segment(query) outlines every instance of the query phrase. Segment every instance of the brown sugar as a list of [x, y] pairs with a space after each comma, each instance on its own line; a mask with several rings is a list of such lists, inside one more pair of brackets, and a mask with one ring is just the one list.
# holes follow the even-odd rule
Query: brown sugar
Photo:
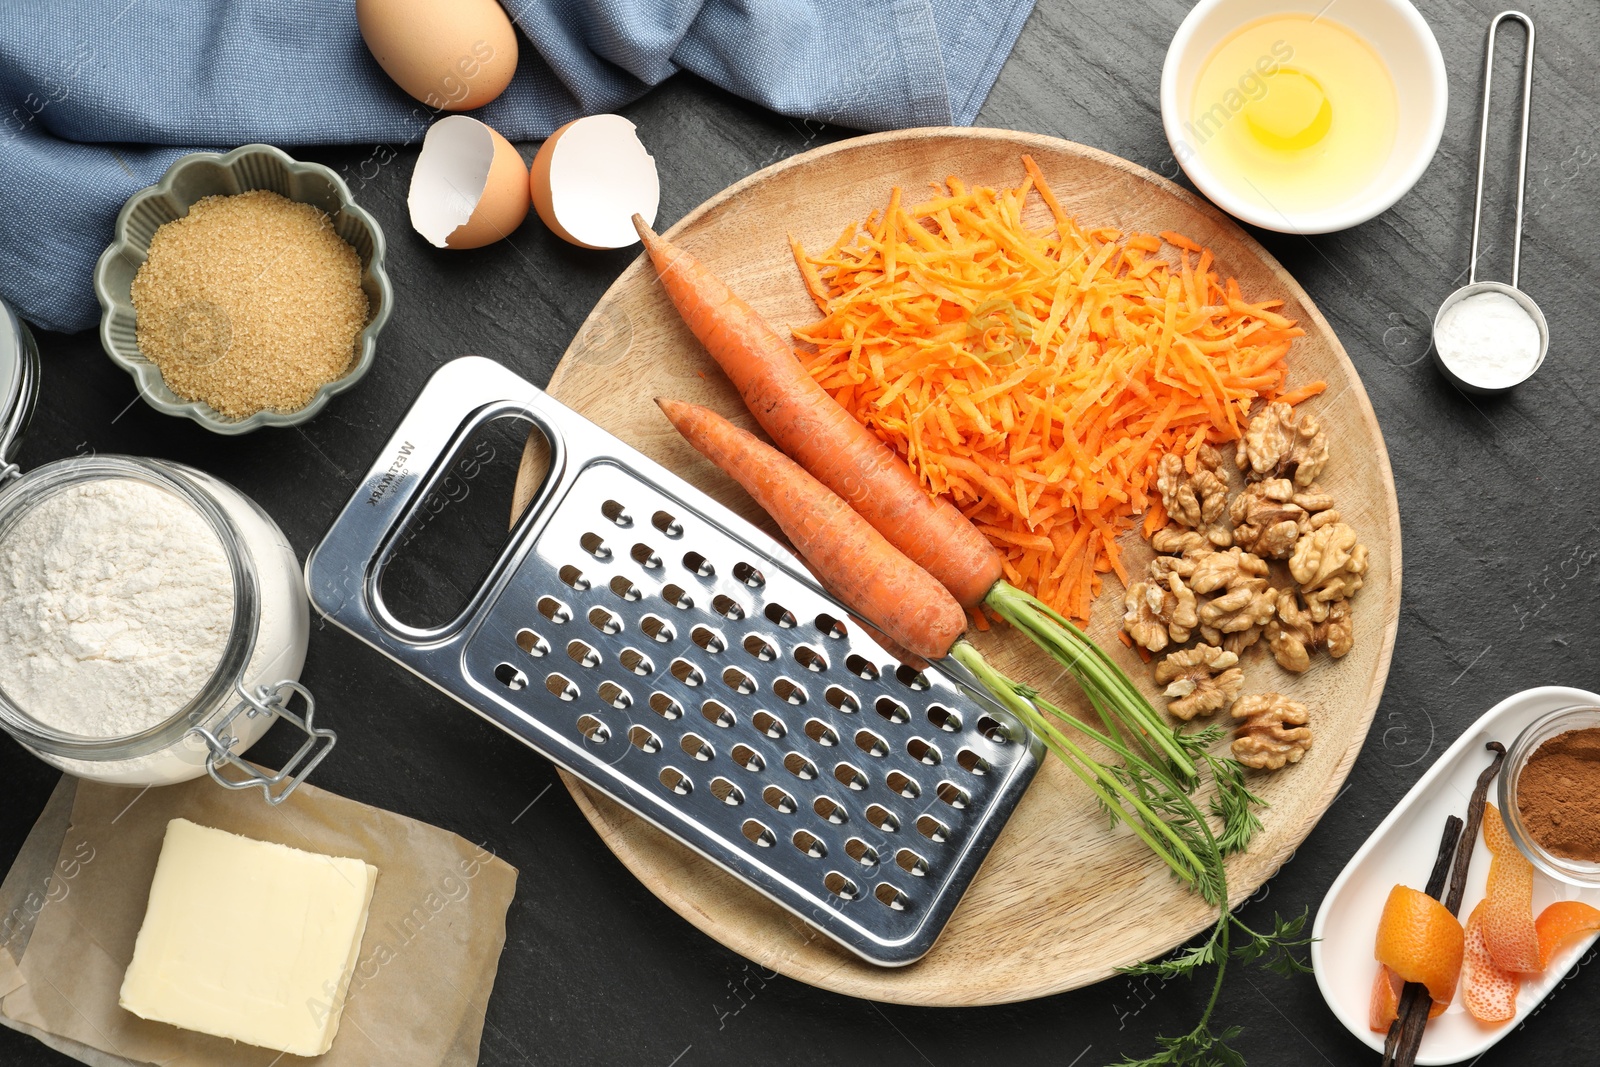
[[148, 257], [131, 283], [140, 351], [159, 367], [167, 385], [182, 398], [202, 401], [229, 418], [243, 418], [263, 410], [290, 412], [306, 406], [322, 385], [344, 376], [357, 354], [357, 340], [367, 321], [368, 301], [360, 286], [362, 267], [356, 251], [334, 231], [329, 217], [313, 207], [262, 189], [231, 196], [206, 197], [193, 205], [186, 216], [162, 225], [152, 237]]
[[1587, 728], [1562, 733], [1543, 742], [1529, 757], [1516, 782], [1517, 806], [1530, 836], [1549, 852], [1571, 859], [1600, 863], [1600, 728]]

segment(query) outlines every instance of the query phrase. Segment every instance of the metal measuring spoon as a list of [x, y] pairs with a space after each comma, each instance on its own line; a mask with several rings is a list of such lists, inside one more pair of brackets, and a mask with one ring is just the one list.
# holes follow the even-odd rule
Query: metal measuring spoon
[[[1535, 36], [1534, 25], [1527, 14], [1515, 10], [1500, 12], [1491, 22], [1488, 33], [1469, 273], [1469, 282], [1446, 297], [1433, 320], [1434, 342], [1432, 348], [1435, 363], [1446, 377], [1464, 390], [1485, 394], [1503, 393], [1527, 380], [1542, 366], [1548, 350], [1549, 334], [1547, 322], [1535, 302], [1518, 288], [1524, 209], [1524, 197]], [[1484, 172], [1493, 68], [1497, 30], [1502, 22], [1509, 19], [1519, 21], [1526, 27], [1527, 42], [1523, 76], [1520, 141], [1516, 193], [1516, 216], [1511, 283], [1476, 280], [1484, 183]], [[1537, 327], [1539, 342], [1537, 356], [1524, 375], [1507, 383], [1486, 385], [1463, 376], [1462, 370], [1450, 363], [1451, 356], [1442, 350], [1439, 341], [1440, 324], [1450, 310], [1464, 300], [1486, 293], [1499, 293], [1511, 299], [1524, 311]]]

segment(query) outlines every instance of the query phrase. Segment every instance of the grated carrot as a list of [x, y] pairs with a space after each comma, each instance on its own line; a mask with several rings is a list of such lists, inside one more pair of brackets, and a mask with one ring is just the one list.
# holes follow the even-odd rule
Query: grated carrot
[[815, 379], [849, 411], [904, 456], [930, 493], [948, 495], [1002, 553], [1005, 577], [1071, 618], [1086, 620], [1107, 573], [1127, 581], [1117, 537], [1141, 525], [1147, 537], [1165, 520], [1154, 485], [1155, 463], [1167, 451], [1192, 456], [1202, 444], [1236, 440], [1256, 403], [1280, 397], [1301, 401], [1322, 391], [1317, 382], [1286, 393], [1286, 355], [1301, 329], [1278, 310], [1281, 300], [1248, 301], [1235, 280], [1218, 276], [1212, 252], [1185, 235], [1084, 228], [1063, 210], [1035, 161], [1024, 155], [1025, 178], [1015, 189], [970, 188], [954, 177], [933, 186], [932, 199], [911, 204], [894, 188], [885, 210], [849, 227], [829, 249], [813, 256], [790, 238], [801, 276], [824, 317], [793, 332], [810, 350], [806, 365]]

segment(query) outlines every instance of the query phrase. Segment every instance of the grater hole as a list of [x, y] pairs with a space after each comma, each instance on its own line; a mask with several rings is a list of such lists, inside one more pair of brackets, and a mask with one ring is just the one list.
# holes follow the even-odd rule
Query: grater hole
[[895, 674], [898, 681], [903, 685], [915, 692], [925, 691], [931, 687], [931, 683], [921, 671], [907, 665], [902, 664], [896, 668]]
[[813, 803], [813, 809], [817, 815], [832, 824], [838, 825], [847, 821], [848, 815], [846, 809], [838, 802], [828, 796], [820, 796]]
[[703, 718], [720, 728], [730, 728], [736, 724], [736, 716], [729, 708], [714, 700], [706, 700], [701, 707]]
[[906, 705], [889, 696], [882, 696], [875, 702], [875, 709], [880, 716], [893, 723], [902, 725], [910, 721], [910, 712]]
[[834, 729], [818, 719], [812, 718], [805, 723], [804, 732], [811, 740], [825, 747], [833, 747], [839, 743], [839, 735]]
[[514, 692], [524, 689], [530, 683], [527, 675], [510, 663], [501, 663], [494, 669], [494, 674], [497, 680], [508, 689]]
[[692, 790], [692, 782], [684, 773], [670, 766], [663, 769], [658, 776], [661, 784], [672, 792], [679, 795], [688, 795]]
[[[570, 680], [558, 673], [550, 673], [545, 680], [545, 688], [553, 695], [564, 701], [572, 701], [577, 699], [580, 694], [578, 687]], [[524, 677], [521, 684], [526, 685], [526, 678]]]
[[771, 830], [758, 821], [751, 819], [744, 822], [741, 828], [743, 835], [752, 843], [760, 847], [770, 847], [774, 844], [776, 839]]
[[990, 715], [985, 714], [979, 718], [976, 725], [978, 729], [988, 740], [997, 745], [1004, 745], [1014, 740], [1009, 729], [1006, 725]]
[[749, 695], [755, 692], [756, 684], [752, 677], [736, 667], [728, 667], [722, 674], [722, 680], [728, 687], [741, 695]]
[[762, 772], [765, 768], [765, 759], [757, 752], [745, 744], [736, 744], [730, 753], [731, 757], [740, 767], [752, 772]]
[[677, 701], [664, 693], [656, 691], [651, 694], [649, 705], [652, 711], [670, 721], [681, 717], [683, 713], [682, 705]]
[[865, 814], [867, 821], [880, 830], [887, 833], [897, 832], [900, 826], [899, 818], [881, 805], [873, 804], [866, 809]]
[[625, 577], [617, 574], [609, 583], [609, 587], [615, 595], [627, 602], [635, 602], [641, 599], [642, 595], [638, 589]]
[[918, 737], [913, 737], [907, 742], [906, 751], [911, 757], [928, 766], [937, 766], [941, 761], [942, 755], [938, 749], [925, 739]]
[[601, 662], [601, 658], [598, 652], [592, 647], [580, 640], [572, 640], [568, 645], [566, 650], [569, 658], [583, 667], [589, 669], [597, 668]]
[[790, 679], [781, 676], [773, 682], [773, 692], [780, 699], [791, 705], [802, 705], [806, 703], [808, 696], [805, 689]]
[[786, 770], [803, 781], [815, 780], [819, 774], [818, 768], [813, 762], [797, 752], [790, 752], [784, 757], [783, 764]]
[[993, 769], [989, 761], [970, 749], [964, 748], [958, 751], [956, 759], [958, 765], [963, 769], [976, 776], [982, 776], [990, 774]]
[[682, 588], [674, 584], [667, 584], [662, 591], [662, 596], [670, 605], [679, 610], [688, 610], [694, 606], [694, 602], [691, 596]]
[[667, 643], [673, 640], [676, 635], [675, 628], [665, 620], [653, 614], [647, 614], [641, 618], [639, 626], [642, 632], [659, 643]]
[[815, 620], [815, 626], [826, 638], [838, 640], [847, 637], [848, 631], [844, 623], [840, 620], [826, 613], [818, 615]]
[[880, 758], [887, 756], [889, 751], [889, 747], [885, 739], [866, 729], [862, 729], [856, 733], [854, 740], [857, 747], [870, 756]]
[[619, 661], [625, 669], [636, 675], [647, 676], [653, 673], [655, 668], [650, 658], [638, 650], [631, 647], [625, 647], [619, 654]]
[[947, 732], [956, 732], [960, 730], [962, 725], [962, 719], [959, 713], [940, 704], [929, 705], [927, 715], [930, 722], [941, 730]]
[[560, 579], [571, 588], [580, 591], [588, 590], [591, 584], [578, 568], [570, 564], [562, 565], [558, 572]]
[[936, 843], [942, 843], [948, 840], [950, 829], [947, 825], [930, 815], [925, 814], [918, 817], [916, 827], [918, 831], [930, 840]]
[[645, 727], [640, 725], [635, 725], [629, 728], [628, 735], [631, 745], [648, 754], [658, 753], [662, 748], [660, 740], [655, 734]]
[[547, 620], [559, 624], [563, 624], [571, 620], [572, 616], [571, 610], [567, 605], [553, 597], [543, 596], [537, 603], [537, 609]]
[[702, 738], [693, 733], [686, 733], [680, 740], [679, 744], [683, 752], [698, 761], [704, 762], [709, 761], [714, 757], [714, 748]]
[[928, 861], [918, 853], [910, 849], [901, 849], [896, 853], [895, 862], [899, 867], [916, 877], [925, 877], [929, 869]]
[[610, 730], [606, 725], [593, 715], [584, 714], [577, 721], [577, 728], [580, 734], [589, 742], [597, 745], [606, 742], [610, 736]]
[[900, 911], [906, 910], [910, 902], [905, 893], [890, 883], [884, 882], [878, 884], [874, 891], [875, 898], [881, 903], [893, 910]]
[[590, 610], [587, 617], [589, 622], [607, 636], [618, 634], [622, 628], [622, 619], [614, 613], [604, 608], [596, 606]]
[[854, 713], [859, 711], [860, 707], [859, 699], [850, 691], [836, 685], [827, 687], [824, 696], [826, 702], [836, 710], [846, 713]]
[[879, 672], [876, 666], [858, 654], [850, 654], [846, 660], [846, 668], [853, 674], [865, 680], [874, 681], [878, 679]]
[[859, 888], [853, 880], [836, 871], [831, 871], [825, 876], [824, 883], [830, 892], [846, 901], [853, 901], [859, 897]]
[[691, 550], [683, 556], [682, 565], [689, 571], [702, 578], [712, 578], [715, 574], [715, 570], [711, 563], [701, 554]]
[[605, 518], [620, 527], [626, 528], [631, 526], [634, 521], [623, 505], [616, 501], [608, 499], [601, 506], [601, 511]]
[[801, 829], [795, 832], [791, 839], [796, 849], [809, 857], [821, 859], [826, 857], [827, 851], [825, 844], [821, 840], [808, 830]]
[[736, 580], [751, 588], [760, 588], [764, 586], [765, 582], [764, 576], [760, 570], [745, 561], [735, 564], [732, 573]]
[[787, 729], [783, 721], [766, 710], [758, 710], [752, 717], [752, 723], [755, 728], [770, 738], [781, 739], [786, 735]]
[[719, 776], [712, 779], [709, 788], [712, 795], [725, 804], [731, 806], [737, 806], [743, 803], [744, 797], [743, 790], [727, 779]]
[[679, 658], [672, 661], [669, 670], [673, 677], [681, 683], [689, 687], [697, 687], [703, 683], [705, 679], [704, 673], [688, 661]]
[[549, 653], [550, 647], [547, 641], [541, 636], [531, 629], [523, 628], [518, 631], [515, 638], [517, 646], [525, 653], [536, 658], [543, 657]]
[[770, 662], [776, 659], [778, 652], [772, 645], [759, 635], [753, 633], [746, 636], [742, 644], [745, 651], [762, 662]]
[[863, 866], [868, 867], [876, 865], [880, 858], [877, 850], [859, 838], [852, 837], [847, 840], [845, 847], [846, 854]]
[[662, 560], [649, 545], [640, 542], [635, 544], [630, 551], [630, 555], [633, 560], [648, 570], [658, 569], [662, 567]]
[[835, 768], [833, 772], [835, 779], [851, 790], [859, 792], [865, 790], [869, 783], [863, 772], [848, 762], [841, 762]]
[[964, 810], [970, 805], [971, 796], [968, 791], [952, 782], [945, 781], [940, 783], [937, 789], [938, 799], [958, 810]]
[[612, 556], [612, 552], [599, 535], [592, 532], [585, 532], [580, 538], [580, 546], [597, 560], [604, 561], [609, 560]]
[[738, 602], [724, 594], [719, 594], [713, 598], [712, 605], [714, 611], [726, 618], [733, 621], [742, 620], [745, 616], [745, 610]]
[[671, 538], [677, 538], [683, 536], [683, 528], [672, 515], [664, 511], [657, 510], [652, 517], [651, 523], [655, 528]]
[[917, 799], [921, 794], [921, 789], [919, 783], [902, 772], [897, 770], [889, 773], [886, 778], [886, 784], [890, 790], [908, 799]]
[[798, 621], [794, 615], [780, 604], [774, 603], [769, 603], [764, 610], [764, 614], [767, 619], [781, 628], [790, 629], [798, 625]]
[[767, 786], [762, 793], [763, 800], [773, 809], [783, 814], [794, 814], [797, 809], [797, 804], [791, 795], [777, 786]]
[[795, 648], [793, 654], [795, 661], [810, 672], [821, 672], [826, 670], [828, 666], [827, 658], [818, 650], [810, 646], [802, 644]]
[[726, 649], [726, 642], [722, 635], [712, 628], [702, 625], [697, 625], [692, 628], [690, 636], [692, 641], [703, 650], [711, 654], [718, 654]]
[[599, 687], [598, 694], [602, 700], [617, 709], [626, 709], [632, 705], [632, 696], [620, 686], [610, 681], [603, 681]]

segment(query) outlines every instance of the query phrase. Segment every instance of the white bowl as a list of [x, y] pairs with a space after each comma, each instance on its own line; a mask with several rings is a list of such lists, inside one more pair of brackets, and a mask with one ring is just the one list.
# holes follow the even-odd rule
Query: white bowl
[[1211, 53], [1239, 28], [1272, 15], [1290, 13], [1317, 15], [1331, 7], [1326, 0], [1200, 0], [1181, 24], [1170, 45], [1163, 68], [1160, 95], [1163, 126], [1178, 163], [1200, 191], [1228, 213], [1245, 222], [1274, 231], [1305, 234], [1339, 231], [1369, 220], [1389, 208], [1414, 186], [1435, 154], [1444, 127], [1448, 93], [1445, 67], [1437, 40], [1421, 15], [1407, 0], [1342, 0], [1325, 16], [1347, 28], [1367, 42], [1385, 63], [1395, 83], [1399, 110], [1395, 147], [1388, 162], [1367, 187], [1328, 207], [1291, 214], [1265, 208], [1238, 195], [1226, 180], [1208, 167], [1184, 130], [1197, 78]]

